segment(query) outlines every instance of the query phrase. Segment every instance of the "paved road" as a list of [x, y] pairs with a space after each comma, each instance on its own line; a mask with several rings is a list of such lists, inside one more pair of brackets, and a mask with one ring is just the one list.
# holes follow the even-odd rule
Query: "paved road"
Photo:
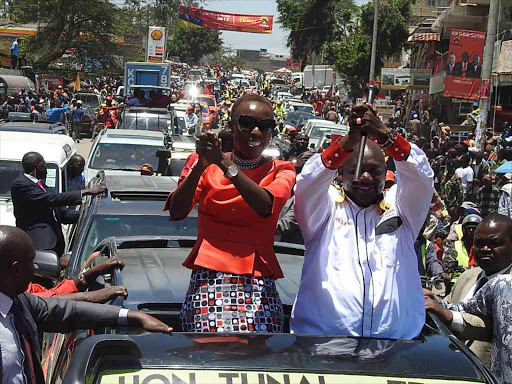
[[88, 138], [84, 138], [77, 144], [78, 150], [78, 154], [82, 155], [87, 161], [87, 159], [88, 155], [92, 145], [92, 140]]

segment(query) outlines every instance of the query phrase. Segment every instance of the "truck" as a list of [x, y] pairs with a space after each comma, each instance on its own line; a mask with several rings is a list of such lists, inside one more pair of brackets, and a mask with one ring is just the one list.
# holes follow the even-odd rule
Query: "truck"
[[305, 66], [303, 78], [305, 88], [322, 88], [330, 85], [336, 82], [337, 77], [331, 66], [325, 65], [314, 65], [314, 71], [312, 65]]
[[8, 69], [0, 68], [0, 94], [10, 95], [19, 93], [22, 89], [26, 91], [36, 91], [39, 87], [39, 78], [34, 72], [32, 67], [28, 66], [25, 66], [20, 69]]
[[130, 87], [134, 85], [143, 85], [163, 87], [170, 87], [171, 65], [170, 63], [159, 63], [137, 62], [125, 62], [124, 83], [124, 96], [131, 96], [133, 93]]

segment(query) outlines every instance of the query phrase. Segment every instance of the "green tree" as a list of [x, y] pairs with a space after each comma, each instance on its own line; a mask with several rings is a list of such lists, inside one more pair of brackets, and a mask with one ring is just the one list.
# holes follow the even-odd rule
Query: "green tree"
[[35, 68], [44, 69], [50, 64], [63, 56], [69, 48], [73, 48], [78, 62], [84, 63], [87, 58], [91, 62], [100, 63], [104, 66], [116, 65], [119, 45], [116, 41], [115, 17], [117, 9], [115, 5], [105, 0], [75, 0], [71, 1], [61, 0], [16, 0], [11, 2], [9, 12], [12, 18], [18, 23], [38, 23], [41, 27], [36, 35], [27, 39], [26, 44], [26, 53]]
[[223, 42], [219, 31], [200, 28], [193, 28], [176, 25], [167, 44], [167, 51], [170, 56], [178, 56], [182, 62], [185, 62], [192, 65], [198, 64], [201, 57], [212, 54], [221, 49]]
[[230, 70], [234, 67], [242, 67], [247, 63], [244, 59], [238, 56], [234, 56], [230, 54], [231, 52], [229, 49], [222, 48], [212, 54], [209, 58], [209, 63], [212, 65], [216, 65], [221, 64], [225, 70]]
[[293, 59], [301, 61], [303, 67], [312, 62], [312, 57], [313, 53], [320, 53], [325, 43], [331, 41], [334, 37], [336, 30], [343, 27], [343, 22], [348, 11], [349, 15], [351, 10], [357, 9], [352, 0], [277, 0], [277, 6], [279, 14], [278, 20], [284, 28], [289, 31], [287, 42], [287, 46], [290, 47]]
[[[334, 65], [336, 70], [350, 87], [351, 91], [350, 97], [360, 97], [369, 79], [369, 73], [374, 13], [374, 4], [371, 2], [361, 7], [360, 11], [356, 12], [351, 22], [347, 24], [343, 34], [338, 33], [332, 41], [326, 43], [324, 47], [327, 57]], [[380, 3], [376, 63], [376, 75], [380, 72], [385, 58], [401, 52], [406, 43], [409, 34], [408, 29], [409, 20], [411, 15], [410, 5], [414, 4], [415, 0], [390, 0]]]

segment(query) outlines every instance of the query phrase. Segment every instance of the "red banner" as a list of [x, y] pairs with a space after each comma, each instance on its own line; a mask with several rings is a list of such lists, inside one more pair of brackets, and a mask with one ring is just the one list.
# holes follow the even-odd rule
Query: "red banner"
[[218, 30], [257, 33], [262, 33], [271, 34], [273, 27], [273, 16], [269, 15], [249, 15], [218, 12], [196, 8], [180, 6], [179, 11], [180, 24], [190, 27], [202, 28]]
[[444, 71], [446, 76], [445, 81], [444, 96], [449, 97], [467, 99], [477, 99], [479, 91], [480, 81], [482, 66], [482, 58], [485, 41], [485, 32], [467, 30], [451, 29], [449, 52], [445, 57]]

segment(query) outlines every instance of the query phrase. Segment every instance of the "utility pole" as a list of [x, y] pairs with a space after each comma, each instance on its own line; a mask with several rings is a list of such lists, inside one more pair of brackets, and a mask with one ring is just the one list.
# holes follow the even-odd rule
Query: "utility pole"
[[[482, 74], [481, 79], [489, 79], [491, 88], [492, 86], [492, 66], [493, 62], [494, 46], [496, 39], [499, 10], [501, 0], [490, 0], [490, 5], [488, 19], [486, 41], [483, 55]], [[475, 140], [478, 148], [482, 151], [485, 149], [485, 136], [483, 133], [487, 126], [489, 104], [489, 100], [485, 98], [479, 98], [479, 108], [480, 112], [475, 133]]]
[[374, 22], [373, 27], [372, 44], [371, 59], [370, 68], [370, 72], [369, 76], [370, 84], [375, 80], [375, 70], [376, 60], [377, 38], [378, 25], [379, 5], [379, 0], [374, 0]]

